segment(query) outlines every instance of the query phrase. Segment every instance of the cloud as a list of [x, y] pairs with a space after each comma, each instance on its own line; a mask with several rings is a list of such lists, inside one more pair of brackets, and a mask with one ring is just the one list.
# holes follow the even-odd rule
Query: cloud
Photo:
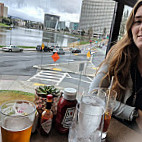
[[51, 7], [56, 8], [58, 11], [70, 13], [79, 13], [80, 11], [81, 4], [81, 0], [53, 0], [50, 2], [51, 6]]
[[68, 21], [79, 22], [80, 12], [81, 8], [81, 4], [82, 0], [5, 0], [1, 0], [7, 7], [8, 5], [8, 14], [10, 15], [19, 17], [24, 18], [28, 18], [28, 20], [41, 21], [42, 23], [44, 19], [44, 13], [47, 13], [56, 15], [60, 16], [60, 20]]
[[43, 9], [39, 8], [31, 7], [23, 7], [19, 9], [17, 8], [18, 9], [10, 8], [9, 7], [9, 11], [10, 15], [22, 18], [24, 19], [36, 21], [43, 22], [44, 18], [44, 13]]

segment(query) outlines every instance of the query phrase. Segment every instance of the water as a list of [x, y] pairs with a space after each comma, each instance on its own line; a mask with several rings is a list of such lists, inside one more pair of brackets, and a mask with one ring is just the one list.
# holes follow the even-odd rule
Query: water
[[48, 42], [52, 43], [56, 43], [60, 46], [62, 46], [67, 47], [69, 43], [71, 43], [77, 41], [77, 38], [66, 35], [64, 35], [60, 33], [48, 32], [40, 30], [33, 29], [29, 29], [18, 27], [16, 28], [14, 28], [11, 30], [4, 28], [0, 28], [0, 45], [9, 45], [10, 43], [17, 46], [35, 46], [42, 44], [42, 41], [46, 46]]
[[75, 113], [75, 117], [74, 117], [72, 125], [70, 129], [69, 136], [69, 142], [101, 142], [101, 136], [103, 124], [103, 116], [105, 108], [105, 103], [101, 98], [93, 96], [94, 97], [88, 96], [86, 96], [82, 98], [80, 105], [76, 111]]

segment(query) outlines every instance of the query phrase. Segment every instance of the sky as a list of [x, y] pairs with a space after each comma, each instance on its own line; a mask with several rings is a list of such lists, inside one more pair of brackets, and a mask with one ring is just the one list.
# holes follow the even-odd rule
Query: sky
[[44, 13], [52, 14], [60, 16], [60, 21], [73, 22], [79, 22], [80, 15], [81, 9], [82, 0], [0, 0], [1, 3], [4, 3], [5, 6], [8, 7], [8, 15], [13, 16], [19, 17], [24, 19], [29, 20], [41, 22], [43, 23], [44, 19]]

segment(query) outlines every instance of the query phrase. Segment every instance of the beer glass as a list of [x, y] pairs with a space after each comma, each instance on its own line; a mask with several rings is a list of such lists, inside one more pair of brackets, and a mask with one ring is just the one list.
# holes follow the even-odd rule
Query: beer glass
[[69, 130], [69, 136], [68, 138], [69, 142], [101, 142], [101, 138], [103, 125], [104, 120], [103, 119], [105, 107], [105, 93], [102, 91], [97, 90], [96, 92], [97, 94], [101, 94], [101, 92], [103, 97], [104, 95], [104, 100], [97, 96], [93, 96], [89, 95], [85, 96], [82, 96], [80, 103], [78, 104], [77, 105], [73, 120], [72, 124]]
[[34, 103], [28, 101], [22, 100], [17, 100], [13, 101], [10, 101], [5, 103], [1, 105], [0, 115], [1, 119], [1, 130], [2, 142], [29, 142], [30, 140], [31, 131], [33, 122], [34, 120], [36, 108], [34, 104]]

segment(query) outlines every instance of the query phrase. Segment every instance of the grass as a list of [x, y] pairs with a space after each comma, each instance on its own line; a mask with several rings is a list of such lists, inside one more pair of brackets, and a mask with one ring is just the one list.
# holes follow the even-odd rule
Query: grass
[[80, 41], [80, 45], [89, 44], [89, 41]]
[[35, 95], [36, 94], [21, 91], [11, 90], [0, 90], [0, 105], [3, 103], [7, 101], [14, 100], [23, 100], [34, 101]]
[[37, 48], [34, 46], [19, 46], [17, 47], [26, 48]]
[[0, 27], [9, 27], [11, 26], [1, 23], [0, 22]]

